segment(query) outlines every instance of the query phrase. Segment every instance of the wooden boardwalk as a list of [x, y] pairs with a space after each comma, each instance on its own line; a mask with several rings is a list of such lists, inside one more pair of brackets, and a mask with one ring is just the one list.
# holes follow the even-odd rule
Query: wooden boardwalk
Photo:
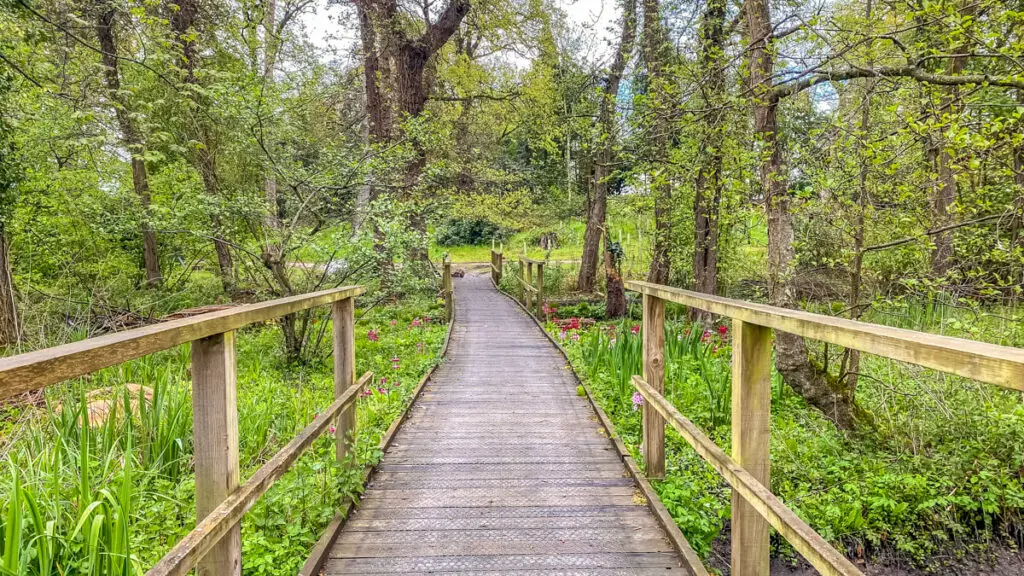
[[575, 381], [559, 352], [516, 304], [498, 292], [485, 276], [468, 275], [455, 281], [457, 311], [448, 358], [424, 389], [382, 461], [357, 510], [344, 527], [331, 551], [323, 572], [330, 575], [423, 573], [444, 574], [574, 574], [615, 575], [683, 574], [682, 561], [644, 501], [587, 400], [577, 395]]

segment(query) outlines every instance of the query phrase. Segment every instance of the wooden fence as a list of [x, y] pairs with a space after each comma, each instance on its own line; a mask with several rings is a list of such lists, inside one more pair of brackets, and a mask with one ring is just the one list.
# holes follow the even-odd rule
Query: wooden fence
[[[241, 518], [331, 424], [335, 423], [336, 458], [341, 462], [349, 453], [356, 423], [356, 401], [361, 390], [372, 380], [372, 372], [356, 379], [354, 325], [355, 298], [365, 292], [362, 286], [350, 286], [264, 302], [162, 323], [15, 356], [0, 360], [0, 399], [42, 388], [182, 344], [191, 343], [193, 420], [197, 526], [147, 572], [147, 576], [184, 575], [194, 568], [199, 576], [237, 576], [241, 570]], [[239, 484], [239, 463], [235, 331], [245, 326], [328, 304], [332, 305], [333, 331], [334, 402], [244, 483]], [[448, 318], [452, 318], [453, 298], [450, 262], [444, 261], [442, 283]]]
[[[740, 301], [643, 282], [628, 281], [625, 288], [643, 294], [643, 376], [633, 376], [633, 384], [644, 398], [642, 450], [648, 477], [663, 478], [665, 471], [664, 437], [666, 420], [733, 487], [731, 535], [732, 539], [731, 573], [746, 576], [767, 576], [769, 572], [769, 525], [783, 535], [819, 572], [827, 576], [862, 574], [846, 557], [832, 547], [770, 492], [769, 462], [771, 387], [771, 333], [774, 329], [1017, 390], [1024, 390], [1024, 350], [888, 327], [805, 312]], [[733, 319], [732, 396], [732, 458], [726, 454], [664, 398], [665, 348], [665, 302], [673, 302]]]
[[[544, 296], [543, 273], [545, 265], [545, 261], [529, 259], [524, 256], [518, 259], [519, 273], [515, 278], [523, 290], [521, 302], [528, 311], [534, 310], [537, 316], [543, 318]], [[503, 254], [492, 250], [491, 256], [492, 279], [497, 286], [502, 276]], [[536, 277], [534, 277], [534, 268], [536, 268]]]

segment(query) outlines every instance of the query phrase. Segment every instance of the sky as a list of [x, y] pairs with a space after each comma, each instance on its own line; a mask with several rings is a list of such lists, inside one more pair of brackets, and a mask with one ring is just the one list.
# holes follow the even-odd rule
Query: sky
[[[589, 59], [599, 59], [607, 55], [610, 50], [609, 42], [614, 40], [615, 33], [613, 29], [617, 24], [619, 10], [615, 0], [554, 0], [566, 12], [571, 22], [582, 29], [585, 48], [589, 53]], [[319, 0], [315, 13], [306, 13], [303, 18], [303, 22], [309, 34], [310, 39], [320, 48], [332, 51], [341, 56], [351, 54], [358, 40], [358, 31], [352, 24], [354, 20], [342, 17], [349, 8], [338, 4], [329, 5], [326, 0]]]

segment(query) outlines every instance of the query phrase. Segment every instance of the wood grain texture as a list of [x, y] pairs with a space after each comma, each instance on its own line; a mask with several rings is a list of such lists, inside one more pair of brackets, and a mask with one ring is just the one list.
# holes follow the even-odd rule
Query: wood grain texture
[[365, 289], [359, 286], [350, 286], [242, 306], [197, 316], [175, 320], [0, 359], [0, 399], [24, 392], [41, 388], [156, 352], [213, 335], [232, 331], [250, 324], [267, 321], [305, 309], [329, 304], [342, 299], [361, 295]]
[[786, 309], [692, 292], [639, 281], [626, 282], [627, 289], [746, 322], [834, 344], [1008, 388], [1024, 391], [1024, 350], [1020, 349], [884, 326], [796, 310]]
[[239, 522], [243, 516], [256, 502], [294, 463], [331, 424], [342, 410], [355, 401], [360, 391], [373, 377], [373, 373], [367, 372], [352, 386], [300, 432], [283, 448], [237, 489], [200, 521], [195, 529], [173, 547], [156, 565], [146, 572], [146, 576], [184, 576]]
[[669, 422], [706, 462], [710, 465], [773, 527], [816, 569], [824, 576], [862, 576], [861, 572], [847, 559], [791, 511], [767, 488], [756, 480], [752, 475], [737, 464], [696, 426], [639, 376], [633, 376], [633, 385], [644, 396], [645, 404], [654, 408]]
[[[193, 402], [195, 478], [197, 524], [239, 487], [239, 445], [237, 403], [235, 333], [229, 332], [196, 340], [192, 345], [192, 396]], [[241, 568], [241, 535], [240, 524], [236, 523], [226, 528], [225, 534], [197, 564], [196, 576], [239, 576]]]
[[638, 491], [585, 397], [577, 396], [575, 378], [531, 318], [492, 287], [487, 275], [455, 279], [456, 317], [447, 361], [434, 372], [384, 456], [355, 513], [345, 524], [324, 567], [324, 574], [348, 574], [365, 572], [458, 574], [489, 570], [512, 574], [527, 570], [550, 570], [583, 574], [685, 574], [682, 561]]
[[[739, 321], [733, 321], [732, 404], [732, 459], [763, 486], [770, 486], [770, 419], [771, 397], [771, 329]], [[768, 522], [734, 489], [732, 496], [732, 544], [731, 569], [738, 574], [753, 576], [769, 576], [770, 553]]]
[[[339, 398], [352, 386], [356, 379], [354, 325], [355, 325], [354, 312], [355, 305], [354, 298], [346, 298], [332, 304], [334, 393], [335, 398]], [[356, 411], [355, 402], [344, 408], [339, 414], [335, 432], [336, 459], [340, 462], [347, 456], [355, 432], [356, 420]]]
[[[665, 353], [664, 349], [665, 337], [665, 303], [661, 299], [645, 294], [643, 298], [643, 378], [656, 390], [661, 394], [664, 390]], [[662, 479], [665, 475], [665, 423], [660, 413], [646, 405], [642, 408], [643, 438], [642, 447], [647, 478]]]

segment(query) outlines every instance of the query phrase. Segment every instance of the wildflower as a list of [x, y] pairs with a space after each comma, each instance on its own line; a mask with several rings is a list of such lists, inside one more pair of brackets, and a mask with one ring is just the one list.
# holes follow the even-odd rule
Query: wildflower
[[637, 391], [635, 391], [632, 397], [633, 410], [636, 411], [644, 405], [644, 399], [642, 395]]
[[719, 335], [724, 338], [726, 336], [727, 332], [727, 327], [724, 325], [720, 325], [717, 329]]
[[563, 341], [566, 339], [566, 335], [567, 333], [565, 329], [564, 329], [560, 332], [559, 338]]
[[361, 396], [365, 397], [373, 395], [371, 390], [365, 390], [361, 392]]
[[367, 333], [367, 337], [369, 341], [375, 342], [379, 340], [379, 334], [376, 330], [372, 329]]
[[701, 338], [701, 342], [706, 342], [710, 340], [711, 336], [711, 332], [707, 330], [704, 330], [704, 331]]
[[380, 380], [380, 384], [381, 386], [385, 386], [386, 385], [388, 380], [387, 379], [386, 377], [381, 377]]
[[332, 426], [329, 427], [329, 430], [330, 434], [335, 434], [336, 432], [336, 427], [332, 425]]
[[385, 389], [378, 387], [377, 390], [378, 393], [382, 395], [386, 395], [387, 393], [387, 391]]
[[579, 341], [580, 337], [579, 333], [578, 332], [574, 332], [570, 337], [572, 341]]
[[580, 328], [580, 322], [579, 318], [575, 317], [572, 317], [569, 322], [569, 324], [568, 328], [571, 330], [576, 330]]
[[399, 362], [400, 360], [398, 356], [394, 356], [391, 360], [392, 364], [392, 368], [395, 370], [399, 370]]
[[395, 326], [397, 322], [397, 321], [393, 319], [393, 320], [390, 321], [390, 325], [393, 326]]
[[640, 327], [637, 323], [631, 327], [631, 333], [635, 335], [640, 333]]
[[416, 318], [418, 319], [413, 319], [413, 321], [411, 323], [411, 328], [419, 327], [421, 323], [420, 319]]
[[715, 344], [712, 349], [712, 353], [715, 354], [717, 354], [719, 350], [719, 345], [717, 344]]
[[545, 303], [542, 308], [543, 313], [546, 315], [551, 315], [555, 313], [556, 312], [556, 308], [549, 305], [549, 304]]

